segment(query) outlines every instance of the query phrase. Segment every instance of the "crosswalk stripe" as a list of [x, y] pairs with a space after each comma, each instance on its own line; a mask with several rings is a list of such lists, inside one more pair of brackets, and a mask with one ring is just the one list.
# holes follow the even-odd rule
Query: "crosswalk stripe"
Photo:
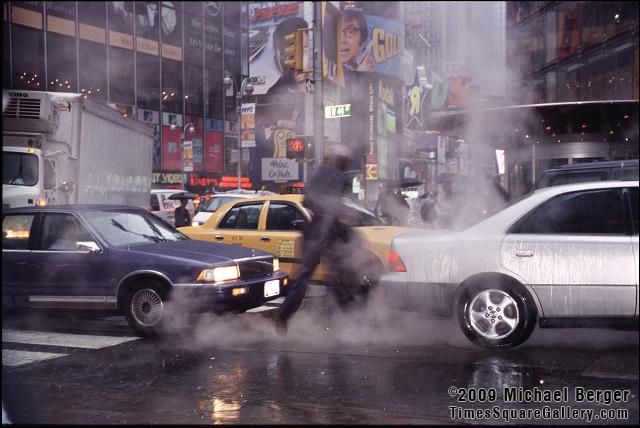
[[112, 346], [131, 341], [141, 339], [138, 337], [121, 337], [101, 336], [72, 334], [48, 332], [27, 331], [4, 329], [2, 331], [2, 342], [20, 343], [24, 344], [57, 346], [90, 349], [98, 349]]
[[46, 352], [26, 351], [2, 349], [2, 365], [13, 367], [60, 357], [68, 355], [69, 354], [53, 353]]

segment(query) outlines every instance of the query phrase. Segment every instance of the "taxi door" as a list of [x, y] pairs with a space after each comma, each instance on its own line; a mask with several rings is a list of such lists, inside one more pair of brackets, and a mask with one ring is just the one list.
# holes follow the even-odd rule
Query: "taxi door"
[[[289, 201], [272, 200], [267, 202], [264, 212], [266, 211], [265, 221], [261, 226], [261, 234], [260, 239], [262, 244], [260, 248], [278, 255], [281, 268], [287, 272], [295, 278], [302, 261], [302, 233], [305, 223], [309, 221], [301, 206]], [[322, 268], [324, 261], [313, 273], [311, 280], [318, 282], [323, 280]]]
[[227, 211], [213, 231], [213, 239], [207, 239], [216, 242], [241, 246], [249, 248], [264, 249], [264, 245], [260, 239], [261, 233], [258, 228], [264, 203], [262, 200], [258, 202], [239, 202]]

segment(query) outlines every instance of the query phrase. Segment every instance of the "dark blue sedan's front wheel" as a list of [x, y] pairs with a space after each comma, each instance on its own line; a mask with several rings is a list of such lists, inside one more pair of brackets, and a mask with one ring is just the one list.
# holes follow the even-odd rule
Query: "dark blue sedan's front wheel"
[[125, 315], [129, 324], [135, 331], [144, 336], [155, 335], [159, 333], [160, 324], [162, 320], [165, 307], [164, 303], [166, 294], [162, 287], [155, 281], [146, 280], [135, 284], [127, 291], [124, 303]]

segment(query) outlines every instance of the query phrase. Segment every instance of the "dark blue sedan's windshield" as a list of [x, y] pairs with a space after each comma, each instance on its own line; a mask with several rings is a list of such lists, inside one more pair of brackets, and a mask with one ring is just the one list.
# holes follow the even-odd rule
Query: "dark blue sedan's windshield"
[[87, 214], [86, 217], [89, 222], [108, 243], [111, 246], [118, 247], [138, 244], [181, 240], [190, 239], [169, 224], [152, 215], [143, 212], [129, 211], [95, 211]]

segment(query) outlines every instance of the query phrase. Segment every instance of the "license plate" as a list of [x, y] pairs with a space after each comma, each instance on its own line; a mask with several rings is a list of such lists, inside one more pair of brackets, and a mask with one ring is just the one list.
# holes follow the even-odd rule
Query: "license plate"
[[273, 280], [265, 282], [264, 287], [264, 297], [266, 298], [274, 296], [279, 295], [279, 280]]

